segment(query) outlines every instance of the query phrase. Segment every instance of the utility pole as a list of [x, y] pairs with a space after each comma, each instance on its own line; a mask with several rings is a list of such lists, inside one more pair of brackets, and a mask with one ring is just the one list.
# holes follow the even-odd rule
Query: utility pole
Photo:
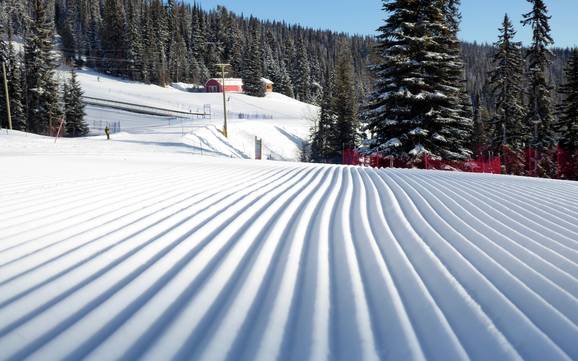
[[5, 63], [3, 61], [2, 65], [3, 75], [3, 80], [4, 84], [6, 101], [6, 105], [8, 121], [8, 129], [12, 130], [13, 129], [12, 124], [11, 112], [10, 103], [9, 93], [6, 69]]
[[223, 133], [226, 138], [228, 138], [228, 129], [227, 114], [227, 110], [226, 89], [225, 80], [226, 70], [225, 72], [226, 67], [230, 66], [230, 64], [216, 64], [216, 66], [220, 68], [222, 75], [222, 86], [223, 98], [224, 118], [224, 122]]

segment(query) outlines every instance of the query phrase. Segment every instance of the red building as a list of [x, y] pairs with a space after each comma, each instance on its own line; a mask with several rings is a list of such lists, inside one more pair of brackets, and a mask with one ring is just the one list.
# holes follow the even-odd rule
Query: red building
[[[224, 85], [226, 92], [241, 93], [243, 92], [243, 80], [235, 78], [227, 78]], [[218, 78], [214, 78], [207, 81], [205, 88], [206, 92], [211, 93], [219, 93], [223, 92], [223, 80]]]

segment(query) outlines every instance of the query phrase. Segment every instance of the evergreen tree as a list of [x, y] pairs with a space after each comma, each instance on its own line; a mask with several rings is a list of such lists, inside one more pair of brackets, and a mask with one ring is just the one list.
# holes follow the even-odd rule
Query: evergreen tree
[[265, 97], [265, 89], [262, 80], [263, 76], [261, 64], [262, 62], [262, 54], [260, 41], [256, 30], [254, 28], [251, 46], [249, 53], [247, 62], [245, 65], [245, 70], [243, 78], [244, 88], [244, 92], [249, 95], [259, 97]]
[[294, 68], [292, 79], [293, 79], [294, 91], [296, 98], [304, 102], [308, 102], [311, 100], [310, 93], [311, 80], [310, 73], [309, 57], [307, 51], [304, 41], [300, 38], [293, 63], [293, 70]]
[[490, 116], [488, 111], [486, 107], [481, 103], [481, 98], [479, 93], [474, 96], [473, 107], [473, 123], [472, 146], [471, 150], [476, 157], [484, 157], [487, 146], [489, 142], [488, 135], [489, 130], [488, 125]]
[[27, 111], [28, 129], [32, 132], [40, 134], [51, 134], [61, 115], [59, 96], [59, 87], [55, 77], [56, 62], [53, 53], [53, 22], [49, 19], [46, 2], [39, 0], [34, 0], [32, 11], [32, 19], [29, 32], [25, 42], [25, 60], [27, 103]]
[[77, 52], [77, 42], [76, 40], [80, 37], [76, 33], [76, 17], [78, 14], [78, 10], [75, 2], [71, 2], [68, 7], [64, 21], [62, 25], [59, 30], [60, 35], [61, 35], [63, 51], [64, 58], [66, 62], [71, 63], [76, 56]]
[[272, 45], [272, 35], [270, 32], [267, 36], [267, 42], [265, 43], [263, 64], [264, 66], [264, 76], [272, 81], [276, 85], [282, 82], [281, 76], [282, 77], [280, 64], [275, 58], [273, 52]]
[[192, 21], [191, 28], [192, 26], [191, 37], [191, 57], [195, 59], [198, 63], [204, 59], [204, 50], [206, 46], [205, 41], [206, 37], [204, 31], [201, 10], [195, 5], [192, 11]]
[[566, 68], [566, 83], [561, 87], [560, 92], [565, 96], [563, 101], [559, 107], [559, 119], [555, 127], [560, 137], [560, 146], [565, 149], [572, 151], [578, 151], [578, 49], [574, 49], [572, 56]]
[[462, 86], [456, 86], [456, 81], [462, 73], [455, 49], [452, 45], [455, 41], [455, 31], [448, 23], [445, 1], [413, 0], [384, 1], [384, 9], [390, 16], [379, 30], [378, 41], [378, 49], [381, 60], [374, 68], [376, 79], [374, 86], [375, 90], [367, 103], [365, 118], [368, 130], [372, 135], [369, 144], [371, 150], [408, 159], [419, 158], [425, 154], [444, 159], [467, 159], [472, 155], [469, 146], [473, 120], [464, 117], [463, 96]]
[[89, 132], [89, 128], [84, 119], [85, 113], [85, 106], [82, 100], [83, 92], [77, 78], [76, 72], [72, 69], [71, 77], [68, 84], [65, 84], [64, 89], [64, 109], [66, 129], [66, 135], [72, 137], [77, 137], [86, 136]]
[[26, 117], [25, 110], [23, 105], [24, 101], [23, 97], [21, 57], [16, 52], [12, 43], [12, 35], [9, 29], [8, 57], [7, 70], [8, 72], [9, 84], [10, 104], [13, 128], [14, 130], [25, 131], [26, 129]]
[[333, 100], [335, 116], [335, 124], [330, 136], [330, 145], [334, 152], [341, 155], [344, 149], [352, 149], [357, 146], [358, 138], [358, 127], [357, 100], [355, 96], [353, 75], [352, 60], [349, 50], [343, 50], [338, 59], [335, 72], [335, 87], [333, 93]]
[[521, 43], [514, 41], [515, 31], [509, 17], [505, 15], [502, 27], [500, 29], [499, 39], [495, 44], [496, 51], [493, 58], [495, 66], [490, 75], [490, 83], [496, 103], [496, 113], [492, 121], [491, 144], [496, 151], [502, 146], [508, 146], [515, 150], [523, 150], [527, 136], [526, 128], [523, 123], [526, 115], [523, 100], [522, 82], [524, 67], [521, 49]]
[[321, 163], [333, 162], [339, 157], [332, 147], [331, 142], [332, 135], [336, 122], [336, 116], [334, 110], [335, 107], [333, 94], [334, 86], [334, 74], [330, 74], [326, 77], [327, 81], [323, 90], [323, 96], [320, 106], [319, 117], [316, 126], [312, 131], [310, 151], [310, 158], [312, 162]]
[[461, 0], [443, 0], [442, 6], [445, 17], [445, 21], [447, 28], [448, 36], [446, 40], [448, 55], [454, 57], [446, 64], [448, 67], [448, 80], [450, 88], [456, 89], [460, 92], [455, 95], [458, 99], [460, 110], [456, 115], [461, 118], [457, 123], [465, 125], [465, 131], [470, 131], [470, 121], [473, 117], [473, 107], [470, 94], [467, 92], [465, 77], [465, 68], [462, 51], [461, 43], [458, 38], [462, 17], [460, 11]]
[[170, 61], [169, 66], [170, 71], [171, 79], [177, 82], [182, 82], [187, 78], [189, 67], [187, 56], [187, 52], [186, 45], [183, 38], [178, 34], [175, 41], [171, 48], [171, 52], [169, 56]]
[[446, 16], [446, 20], [450, 31], [455, 35], [457, 35], [459, 31], [462, 18], [460, 11], [461, 0], [446, 0], [444, 5], [444, 11]]
[[527, 126], [536, 129], [531, 140], [532, 145], [542, 151], [551, 148], [556, 145], [556, 138], [552, 128], [552, 124], [554, 119], [552, 108], [552, 87], [549, 82], [546, 75], [550, 67], [552, 54], [548, 48], [555, 43], [550, 35], [551, 31], [549, 21], [548, 10], [545, 4], [544, 0], [528, 0], [532, 5], [532, 11], [523, 15], [522, 25], [531, 27], [533, 31], [533, 39], [532, 44], [527, 54], [529, 65], [529, 111], [526, 118]]
[[90, 3], [90, 10], [89, 20], [86, 37], [86, 47], [85, 54], [87, 58], [87, 65], [92, 68], [99, 69], [101, 68], [101, 62], [102, 52], [100, 34], [101, 26], [100, 7], [98, 2], [95, 1]]
[[[2, 78], [1, 67], [3, 64], [6, 68], [8, 61], [8, 46], [4, 39], [4, 27], [0, 18], [0, 81]], [[0, 88], [0, 128], [6, 128], [8, 127], [6, 102], [4, 84], [2, 80]]]
[[102, 50], [104, 54], [102, 64], [105, 71], [114, 75], [128, 75], [126, 61], [127, 57], [126, 50], [128, 49], [127, 32], [127, 27], [124, 8], [123, 1], [119, 0], [104, 0], [104, 10], [101, 37], [102, 39]]
[[292, 84], [291, 79], [287, 70], [286, 65], [284, 60], [281, 60], [280, 71], [280, 75], [278, 83], [275, 84], [275, 88], [276, 92], [283, 94], [290, 97], [295, 97]]
[[144, 53], [143, 46], [144, 48], [142, 35], [140, 29], [139, 13], [137, 8], [134, 3], [134, 0], [130, 0], [128, 3], [127, 14], [128, 12], [128, 34], [127, 38], [128, 48], [126, 53], [128, 66], [127, 67], [127, 75], [131, 80], [142, 81], [146, 81], [148, 75], [144, 63], [145, 54]]

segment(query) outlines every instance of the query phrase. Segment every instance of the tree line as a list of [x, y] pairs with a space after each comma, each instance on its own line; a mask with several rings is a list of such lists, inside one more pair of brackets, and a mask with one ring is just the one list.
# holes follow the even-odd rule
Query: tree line
[[[536, 153], [538, 175], [552, 177], [556, 175], [556, 149], [558, 145], [574, 155], [578, 149], [578, 76], [578, 50], [553, 50], [548, 10], [543, 0], [529, 0], [529, 11], [523, 15], [522, 26], [530, 27], [533, 34], [530, 47], [524, 49], [516, 37], [516, 30], [507, 14], [504, 18], [496, 43], [491, 46], [460, 44], [457, 37], [461, 20], [459, 0], [385, 0], [382, 7], [388, 16], [376, 39], [374, 64], [370, 67], [373, 77], [372, 91], [366, 98], [360, 98], [361, 112], [355, 102], [345, 113], [342, 108], [350, 97], [327, 87], [323, 99], [319, 120], [311, 139], [312, 159], [316, 161], [339, 161], [343, 149], [357, 147], [368, 153], [378, 153], [410, 162], [419, 161], [425, 156], [446, 160], [464, 160], [498, 154], [511, 165], [510, 172], [524, 174], [523, 162], [528, 150]], [[341, 126], [337, 120], [340, 114], [347, 114], [354, 137], [338, 136]], [[351, 88], [352, 82], [342, 77], [338, 82], [346, 81], [345, 88]]]
[[[315, 30], [274, 21], [262, 21], [255, 18], [235, 14], [221, 6], [208, 12], [196, 4], [167, 0], [44, 0], [51, 8], [57, 33], [61, 35], [62, 47], [66, 61], [88, 66], [108, 74], [163, 86], [176, 81], [203, 85], [209, 78], [217, 76], [216, 63], [231, 63], [230, 77], [242, 77], [250, 81], [258, 75], [275, 81], [277, 91], [304, 101], [315, 102], [328, 69], [334, 68], [338, 44], [346, 41], [351, 49], [354, 59], [354, 70], [358, 78], [362, 79], [367, 76], [366, 69], [372, 41], [370, 36], [351, 36], [330, 31]], [[18, 27], [19, 31], [26, 32], [26, 22], [15, 18], [14, 23], [25, 23]], [[357, 90], [363, 93], [368, 91], [361, 85]], [[26, 6], [21, 6], [23, 12], [29, 12]], [[17, 2], [20, 0], [2, 0], [6, 2]]]
[[[321, 101], [321, 91], [329, 80], [325, 77], [335, 69], [337, 55], [343, 45], [350, 50], [353, 71], [357, 80], [354, 90], [356, 94], [366, 94], [370, 84], [367, 70], [373, 39], [368, 36], [355, 36], [329, 31], [316, 30], [274, 21], [265, 21], [234, 14], [222, 6], [208, 12], [195, 4], [167, 0], [0, 0], [3, 48], [2, 56], [9, 65], [10, 85], [20, 89], [11, 90], [15, 104], [16, 128], [46, 135], [64, 111], [62, 86], [55, 79], [55, 69], [61, 62], [71, 67], [88, 67], [107, 74], [137, 81], [165, 86], [173, 82], [182, 82], [203, 85], [208, 79], [220, 75], [215, 64], [230, 63], [228, 77], [243, 77], [247, 93], [256, 96], [265, 96], [260, 78], [268, 78], [274, 82], [276, 91], [305, 102], [317, 104]], [[16, 37], [25, 44], [24, 56], [14, 51], [13, 41]], [[33, 84], [34, 80], [43, 84]]]
[[[62, 135], [81, 136], [88, 134], [89, 129], [84, 120], [84, 106], [82, 102], [82, 90], [73, 70], [70, 79], [61, 84], [56, 77], [56, 70], [60, 62], [54, 48], [54, 35], [53, 17], [49, 4], [42, 0], [32, 0], [28, 9], [22, 2], [13, 0], [0, 3], [2, 14], [0, 21], [0, 60], [6, 73], [9, 100], [8, 102], [4, 91], [0, 97], [0, 118], [2, 127], [39, 134], [53, 134], [64, 122], [67, 126], [61, 130]], [[23, 41], [23, 51], [18, 51], [14, 37], [18, 34], [25, 34]]]

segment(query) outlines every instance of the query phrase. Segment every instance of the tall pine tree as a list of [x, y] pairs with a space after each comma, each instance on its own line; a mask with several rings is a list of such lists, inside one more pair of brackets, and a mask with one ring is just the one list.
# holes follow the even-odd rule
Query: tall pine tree
[[559, 119], [555, 127], [560, 137], [560, 146], [565, 149], [572, 151], [578, 151], [578, 49], [575, 49], [565, 71], [566, 79], [565, 84], [561, 87], [560, 92], [564, 97], [559, 107]]
[[262, 67], [262, 55], [260, 39], [256, 26], [252, 30], [252, 40], [243, 77], [243, 84], [244, 92], [249, 95], [259, 97], [265, 97], [265, 88], [262, 80], [263, 76]]
[[473, 96], [473, 124], [472, 145], [471, 150], [476, 157], [484, 157], [488, 155], [486, 153], [488, 144], [488, 133], [489, 113], [486, 107], [481, 102], [480, 94], [478, 93]]
[[104, 0], [104, 11], [102, 25], [102, 45], [103, 57], [102, 61], [103, 69], [107, 72], [114, 75], [127, 75], [128, 71], [127, 60], [127, 51], [128, 47], [127, 34], [128, 27], [126, 21], [124, 5], [123, 1], [119, 0]]
[[26, 113], [25, 115], [23, 92], [22, 65], [21, 56], [16, 51], [13, 44], [11, 31], [9, 28], [8, 57], [8, 61], [7, 65], [8, 71], [9, 84], [10, 104], [13, 128], [14, 130], [25, 131], [27, 128]]
[[[1, 73], [2, 69], [1, 67], [3, 66], [7, 69], [8, 57], [8, 45], [4, 39], [4, 26], [0, 18], [0, 81], [2, 78], [3, 74]], [[0, 87], [0, 128], [8, 128], [8, 122], [7, 120], [8, 116], [6, 104], [7, 100], [5, 96], [4, 82], [2, 80]]]
[[326, 76], [326, 83], [323, 89], [323, 93], [318, 119], [316, 125], [312, 131], [311, 138], [310, 157], [311, 161], [318, 163], [325, 163], [332, 162], [338, 159], [338, 154], [331, 144], [336, 122], [336, 116], [334, 110], [335, 106], [333, 94], [334, 88], [334, 74], [331, 73]]
[[89, 128], [84, 119], [85, 113], [85, 106], [82, 100], [83, 92], [77, 78], [76, 72], [72, 69], [71, 77], [68, 83], [64, 87], [64, 109], [66, 129], [66, 135], [72, 137], [79, 137], [87, 135], [89, 131]]
[[311, 85], [311, 71], [309, 61], [309, 56], [303, 39], [300, 39], [297, 47], [292, 66], [293, 68], [292, 80], [294, 87], [294, 92], [297, 99], [308, 103], [311, 99], [310, 89]]
[[372, 136], [369, 145], [372, 151], [377, 151], [407, 159], [421, 157], [425, 154], [444, 159], [468, 159], [471, 155], [469, 144], [473, 124], [471, 119], [464, 117], [463, 96], [463, 88], [455, 82], [463, 72], [455, 46], [455, 31], [449, 21], [447, 4], [445, 0], [384, 0], [384, 9], [390, 16], [379, 30], [378, 41], [378, 49], [381, 60], [374, 68], [376, 79], [374, 86], [375, 90], [367, 103], [365, 118], [368, 130]]
[[556, 137], [552, 127], [554, 116], [552, 108], [552, 87], [547, 77], [547, 73], [551, 64], [552, 52], [548, 49], [554, 42], [550, 34], [551, 30], [549, 22], [548, 10], [544, 0], [526, 0], [532, 4], [532, 10], [528, 13], [523, 15], [522, 25], [531, 27], [533, 32], [532, 44], [527, 54], [527, 58], [529, 63], [529, 83], [528, 106], [529, 110], [526, 118], [527, 126], [536, 129], [531, 139], [531, 145], [542, 151], [550, 149], [556, 145]]
[[39, 134], [49, 134], [53, 131], [61, 116], [59, 87], [55, 78], [56, 60], [53, 53], [53, 33], [54, 25], [47, 11], [47, 3], [42, 0], [34, 0], [32, 8], [32, 17], [29, 32], [26, 37], [25, 48], [25, 60], [27, 103], [27, 118], [30, 131]]
[[334, 128], [330, 135], [330, 144], [336, 154], [341, 155], [344, 149], [352, 149], [356, 147], [358, 142], [358, 131], [359, 125], [357, 104], [358, 102], [355, 95], [352, 60], [349, 49], [344, 49], [339, 56], [336, 66], [335, 75], [335, 84], [333, 92], [333, 99], [335, 118], [335, 123]]
[[522, 56], [521, 43], [515, 42], [514, 38], [516, 34], [508, 15], [505, 15], [498, 40], [495, 44], [496, 51], [493, 58], [494, 68], [490, 74], [490, 83], [496, 103], [496, 112], [492, 122], [491, 142], [494, 150], [498, 150], [501, 146], [508, 146], [515, 150], [520, 150], [524, 148], [527, 137], [527, 129], [524, 125], [525, 113], [523, 102], [523, 82], [524, 62]]

